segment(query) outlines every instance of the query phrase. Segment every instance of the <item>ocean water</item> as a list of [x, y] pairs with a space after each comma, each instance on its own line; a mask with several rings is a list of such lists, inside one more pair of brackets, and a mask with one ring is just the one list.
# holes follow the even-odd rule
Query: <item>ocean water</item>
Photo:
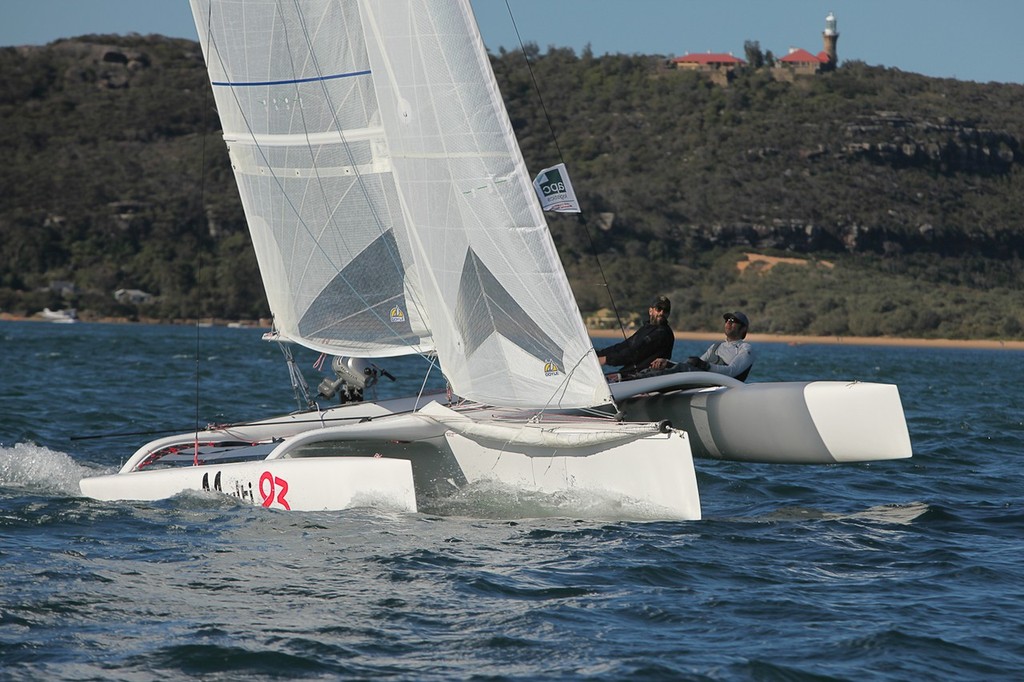
[[[874, 347], [758, 344], [759, 360], [751, 380], [853, 379], [895, 382], [900, 388], [915, 451], [912, 460], [835, 466], [782, 466], [696, 460], [705, 521], [608, 521], [585, 501], [478, 489], [412, 515], [363, 509], [332, 513], [286, 513], [251, 507], [219, 495], [191, 495], [153, 503], [101, 503], [80, 497], [77, 482], [85, 475], [115, 470], [138, 446], [162, 433], [291, 411], [295, 406], [279, 350], [248, 329], [0, 322], [0, 680], [296, 679], [691, 680], [1017, 680], [1024, 674], [1024, 494], [1021, 470], [1024, 435], [1024, 359], [1021, 352]], [[401, 380], [381, 391], [399, 394], [417, 388], [422, 367], [404, 359], [385, 365]], [[703, 344], [677, 342], [677, 355], [695, 354]], [[312, 380], [312, 357], [297, 357]]]

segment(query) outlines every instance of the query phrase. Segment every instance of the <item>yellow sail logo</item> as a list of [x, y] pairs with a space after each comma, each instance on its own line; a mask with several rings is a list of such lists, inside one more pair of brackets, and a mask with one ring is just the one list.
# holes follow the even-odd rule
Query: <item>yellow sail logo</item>
[[390, 318], [391, 322], [396, 323], [404, 323], [406, 320], [406, 316], [405, 312], [400, 308], [402, 307], [396, 305], [390, 309]]
[[557, 364], [553, 361], [549, 361], [545, 363], [544, 370], [545, 376], [551, 376], [556, 375], [560, 373], [560, 369]]

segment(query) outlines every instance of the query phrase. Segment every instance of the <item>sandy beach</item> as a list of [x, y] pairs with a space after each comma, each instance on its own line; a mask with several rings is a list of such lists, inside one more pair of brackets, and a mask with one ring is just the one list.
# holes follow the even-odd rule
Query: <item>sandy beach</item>
[[[968, 348], [1002, 350], [1024, 350], [1024, 340], [984, 340], [928, 339], [884, 337], [853, 337], [782, 335], [750, 333], [746, 338], [753, 343], [782, 343], [793, 345], [814, 344], [891, 346], [945, 348]], [[704, 332], [674, 332], [676, 340], [711, 342], [723, 339], [722, 333]], [[231, 322], [223, 320], [211, 320], [203, 326], [233, 326], [263, 328], [270, 328], [269, 320], [254, 321]], [[588, 329], [589, 333], [593, 338], [612, 339], [622, 338], [622, 331], [610, 329]], [[160, 320], [149, 320], [134, 322], [124, 319], [107, 318], [97, 319], [86, 318], [82, 321], [105, 323], [163, 324]], [[38, 317], [20, 317], [0, 312], [0, 321], [25, 321], [48, 322]], [[179, 320], [174, 324], [195, 324], [195, 321]]]

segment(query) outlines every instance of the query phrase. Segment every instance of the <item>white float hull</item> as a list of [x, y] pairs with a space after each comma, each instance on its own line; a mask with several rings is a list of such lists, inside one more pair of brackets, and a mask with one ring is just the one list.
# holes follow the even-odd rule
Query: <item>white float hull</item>
[[[620, 409], [627, 420], [652, 421], [666, 419], [689, 434], [694, 456], [744, 462], [833, 464], [906, 458], [912, 455], [911, 444], [898, 388], [889, 384], [829, 381], [757, 383], [697, 388], [683, 386], [675, 390], [665, 390], [665, 380], [654, 386], [655, 381], [688, 376], [683, 374], [626, 382], [614, 386]], [[700, 383], [700, 376], [692, 376], [689, 380]]]
[[410, 462], [405, 460], [368, 457], [269, 460], [137, 471], [82, 479], [80, 486], [86, 496], [101, 500], [155, 500], [168, 498], [189, 491], [219, 492], [265, 508], [299, 511], [337, 510], [369, 506], [399, 511], [415, 512], [417, 508]]

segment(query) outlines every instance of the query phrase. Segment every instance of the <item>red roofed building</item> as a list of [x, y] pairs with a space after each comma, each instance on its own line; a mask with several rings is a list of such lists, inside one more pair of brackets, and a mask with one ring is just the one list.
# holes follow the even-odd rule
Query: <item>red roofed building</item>
[[707, 53], [691, 53], [672, 59], [676, 66], [681, 69], [705, 71], [725, 69], [731, 69], [745, 65], [745, 61], [730, 54], [709, 52]]
[[828, 57], [816, 56], [801, 48], [791, 48], [788, 54], [777, 61], [777, 67], [789, 68], [795, 73], [812, 75], [817, 73], [822, 69], [823, 63], [827, 62]]
[[690, 53], [672, 60], [676, 68], [704, 73], [708, 75], [713, 83], [723, 86], [727, 86], [732, 77], [735, 69], [746, 65], [745, 61], [730, 54], [706, 52], [708, 53]]

